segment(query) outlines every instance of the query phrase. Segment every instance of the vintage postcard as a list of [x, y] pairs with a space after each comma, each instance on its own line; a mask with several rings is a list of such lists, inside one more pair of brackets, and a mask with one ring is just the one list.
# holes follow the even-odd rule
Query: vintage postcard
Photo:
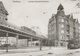
[[79, 56], [80, 54], [80, 0], [0, 0], [0, 56]]

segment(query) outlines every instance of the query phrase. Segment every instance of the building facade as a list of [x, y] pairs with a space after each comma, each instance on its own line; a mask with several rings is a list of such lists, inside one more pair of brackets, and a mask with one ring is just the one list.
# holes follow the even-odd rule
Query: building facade
[[48, 28], [48, 36], [49, 40], [52, 40], [52, 45], [55, 46], [67, 46], [68, 43], [67, 40], [75, 39], [79, 39], [79, 35], [80, 33], [79, 33], [80, 31], [79, 27], [80, 29], [80, 25], [78, 21], [78, 20], [73, 18], [73, 14], [67, 15], [65, 15], [64, 9], [62, 5], [60, 4], [57, 10], [57, 14], [51, 15], [53, 16], [49, 19]]
[[4, 7], [3, 3], [0, 1], [0, 24], [6, 24], [7, 20], [7, 17], [8, 13]]

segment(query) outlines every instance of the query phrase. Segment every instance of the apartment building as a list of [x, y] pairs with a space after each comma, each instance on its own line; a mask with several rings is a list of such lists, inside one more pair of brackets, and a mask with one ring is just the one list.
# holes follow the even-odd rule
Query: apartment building
[[48, 36], [49, 40], [53, 41], [52, 42], [52, 45], [55, 46], [67, 46], [68, 42], [66, 41], [73, 39], [79, 39], [79, 35], [80, 29], [79, 30], [80, 26], [80, 23], [79, 25], [78, 19], [74, 19], [73, 16], [73, 14], [65, 15], [64, 8], [61, 4], [60, 4], [57, 9], [57, 14], [52, 14], [52, 16], [49, 20], [48, 27]]

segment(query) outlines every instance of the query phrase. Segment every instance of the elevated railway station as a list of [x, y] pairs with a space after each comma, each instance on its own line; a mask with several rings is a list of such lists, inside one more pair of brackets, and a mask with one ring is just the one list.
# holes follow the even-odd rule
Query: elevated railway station
[[[22, 26], [22, 27], [18, 27], [15, 25], [14, 24], [8, 22], [8, 18], [7, 18], [8, 13], [4, 7], [3, 3], [0, 1], [0, 45], [3, 45], [3, 44], [1, 44], [1, 38], [5, 38], [6, 39], [5, 44], [9, 44], [9, 38], [15, 38], [15, 41], [14, 42], [15, 42], [15, 45], [17, 49], [19, 47], [19, 40], [21, 40], [21, 39], [26, 39], [26, 42], [25, 43], [26, 43], [26, 46], [29, 46], [29, 43], [28, 42], [31, 42], [31, 46], [32, 46], [32, 43], [33, 41], [39, 41], [39, 46], [41, 46], [43, 44], [44, 45], [45, 42], [48, 43], [48, 39], [42, 36], [36, 34], [36, 32], [29, 28], [28, 27]], [[20, 42], [20, 43], [22, 43]], [[41, 44], [41, 43], [43, 43]], [[13, 39], [12, 39], [13, 40]], [[24, 42], [24, 41], [23, 42]], [[25, 44], [24, 44], [25, 45]]]

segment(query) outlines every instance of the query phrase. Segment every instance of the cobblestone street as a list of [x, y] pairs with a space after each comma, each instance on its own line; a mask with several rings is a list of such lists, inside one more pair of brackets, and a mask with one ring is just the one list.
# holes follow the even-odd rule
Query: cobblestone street
[[0, 50], [0, 56], [7, 56], [5, 55], [10, 56], [77, 56], [75, 55], [79, 56], [80, 54], [79, 55], [80, 49], [76, 49], [70, 50], [66, 48], [62, 47], [52, 47], [51, 49], [48, 47], [43, 47], [41, 51], [40, 51], [38, 47], [37, 48], [33, 48], [19, 49], [13, 49], [8, 51], [10, 52], [6, 53], [5, 50]]

